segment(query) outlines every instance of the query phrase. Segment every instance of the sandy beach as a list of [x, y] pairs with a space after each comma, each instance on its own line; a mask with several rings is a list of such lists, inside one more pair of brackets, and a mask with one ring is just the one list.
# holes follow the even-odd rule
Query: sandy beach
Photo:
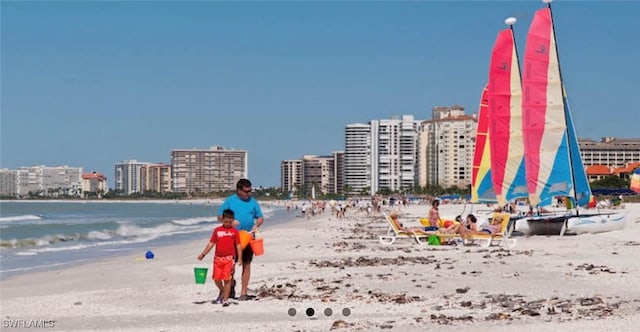
[[[265, 255], [254, 258], [250, 292], [258, 298], [226, 307], [211, 303], [218, 293], [210, 278], [205, 285], [195, 284], [193, 268], [210, 265], [211, 253], [202, 264], [195, 258], [209, 239], [179, 245], [156, 248], [154, 260], [144, 259], [144, 253], [108, 259], [65, 269], [33, 273], [10, 278], [1, 282], [2, 331], [37, 326], [63, 331], [109, 330], [114, 331], [355, 331], [421, 331], [435, 329], [447, 331], [536, 331], [540, 329], [594, 331], [605, 329], [629, 331], [640, 323], [640, 213], [640, 204], [627, 204], [627, 228], [621, 231], [573, 236], [518, 236], [515, 248], [416, 244], [409, 239], [400, 239], [391, 245], [381, 245], [378, 240], [389, 225], [380, 214], [349, 211], [345, 219], [339, 220], [327, 213], [310, 219], [296, 218], [291, 222], [264, 229]], [[425, 204], [401, 207], [401, 219], [407, 226], [418, 225], [418, 218], [426, 216], [428, 208]], [[461, 205], [445, 205], [440, 208], [443, 215], [452, 215], [462, 210]]]

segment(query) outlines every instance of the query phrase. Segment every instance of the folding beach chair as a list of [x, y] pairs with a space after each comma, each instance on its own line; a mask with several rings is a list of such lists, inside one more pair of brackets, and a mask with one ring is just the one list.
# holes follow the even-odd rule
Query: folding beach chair
[[505, 246], [514, 247], [516, 243], [516, 239], [508, 239], [509, 234], [507, 230], [510, 218], [510, 214], [502, 212], [497, 212], [493, 215], [492, 220], [500, 220], [500, 231], [497, 233], [492, 235], [490, 234], [476, 234], [465, 238], [466, 242], [468, 241], [473, 242], [481, 242], [481, 246], [486, 247], [490, 247], [494, 242], [501, 243]]
[[433, 233], [415, 230], [405, 230], [398, 228], [389, 215], [383, 212], [382, 213], [389, 224], [389, 228], [386, 234], [379, 237], [380, 243], [386, 245], [390, 245], [394, 243], [397, 238], [408, 238], [413, 239], [419, 244], [423, 243], [420, 239], [428, 239], [429, 235], [435, 234]]

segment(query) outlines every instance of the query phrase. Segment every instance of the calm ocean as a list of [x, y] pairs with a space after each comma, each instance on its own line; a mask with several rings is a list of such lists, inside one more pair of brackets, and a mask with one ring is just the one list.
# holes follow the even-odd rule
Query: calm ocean
[[[0, 202], [0, 278], [42, 270], [61, 267], [118, 255], [140, 252], [142, 258], [146, 251], [158, 246], [175, 244], [198, 239], [206, 239], [212, 230], [219, 205], [202, 203], [172, 202], [143, 203], [139, 202], [12, 202]], [[265, 215], [265, 227], [287, 221], [294, 217], [292, 213], [288, 213], [279, 207], [262, 202], [261, 206]]]

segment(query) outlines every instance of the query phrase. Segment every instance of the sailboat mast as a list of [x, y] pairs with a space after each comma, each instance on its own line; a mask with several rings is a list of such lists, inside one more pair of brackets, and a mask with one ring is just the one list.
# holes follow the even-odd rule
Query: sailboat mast
[[[516, 18], [510, 17], [505, 20], [505, 24], [509, 25], [512, 34], [512, 38], [513, 40], [515, 53], [516, 57], [516, 61], [518, 69], [518, 73], [522, 73], [520, 63], [520, 58], [517, 46], [517, 42], [515, 36], [515, 30], [513, 26], [516, 22]], [[520, 86], [522, 86], [522, 75], [520, 75]], [[528, 198], [527, 201], [528, 203]], [[515, 223], [514, 226], [515, 228]]]
[[[561, 64], [559, 56], [557, 39], [556, 34], [552, 8], [551, 4], [552, 0], [541, 0], [547, 4], [549, 11], [554, 41], [554, 46], [558, 63], [558, 69], [562, 92], [563, 96], [563, 100], [565, 111], [564, 113], [565, 123], [569, 123], [568, 113], [568, 102], [566, 97], [566, 93], [564, 83], [562, 76]], [[579, 211], [577, 208], [578, 196], [577, 198], [576, 182], [573, 163], [572, 148], [572, 141], [569, 137], [569, 128], [567, 125], [565, 129], [567, 141], [570, 168], [571, 172], [570, 171], [573, 186], [572, 190], [574, 202], [576, 206], [576, 215], [579, 215]]]
[[[518, 70], [519, 73], [523, 72], [521, 70], [519, 58], [519, 56], [516, 39], [515, 36], [515, 31], [513, 27], [516, 21], [516, 19], [512, 17], [505, 19], [505, 24], [509, 25], [512, 35], [517, 62]], [[522, 77], [520, 74], [520, 83], [522, 86]]]

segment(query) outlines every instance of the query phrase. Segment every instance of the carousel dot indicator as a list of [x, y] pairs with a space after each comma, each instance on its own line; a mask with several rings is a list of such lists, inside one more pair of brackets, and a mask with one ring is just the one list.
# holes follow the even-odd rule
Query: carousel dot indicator
[[308, 317], [310, 317], [314, 316], [315, 312], [316, 311], [312, 308], [307, 308], [305, 312]]
[[325, 316], [329, 317], [332, 316], [333, 312], [331, 308], [325, 308], [324, 311]]
[[288, 311], [288, 315], [293, 317], [294, 316], [295, 316], [297, 312], [295, 308], [289, 308]]
[[343, 308], [342, 311], [342, 315], [345, 316], [349, 316], [351, 314], [351, 310], [348, 308]]

